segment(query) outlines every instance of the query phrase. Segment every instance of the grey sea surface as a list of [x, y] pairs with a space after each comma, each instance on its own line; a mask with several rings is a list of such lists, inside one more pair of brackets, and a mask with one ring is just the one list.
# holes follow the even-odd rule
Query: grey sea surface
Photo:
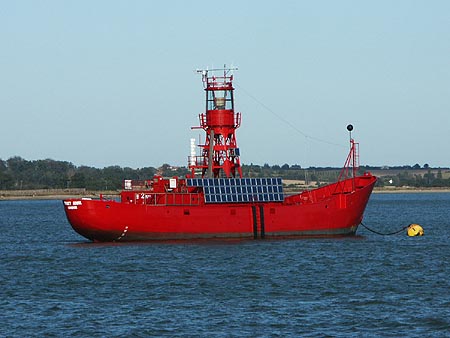
[[419, 223], [425, 231], [424, 237], [407, 237], [405, 232], [390, 236], [379, 236], [360, 226], [356, 237], [316, 239], [224, 241], [92, 244], [73, 231], [66, 219], [61, 201], [0, 201], [0, 336], [5, 337], [146, 337], [157, 336], [178, 337], [448, 337], [450, 333], [450, 234], [450, 193], [373, 194], [365, 214], [364, 224], [380, 232], [392, 232], [410, 223]]

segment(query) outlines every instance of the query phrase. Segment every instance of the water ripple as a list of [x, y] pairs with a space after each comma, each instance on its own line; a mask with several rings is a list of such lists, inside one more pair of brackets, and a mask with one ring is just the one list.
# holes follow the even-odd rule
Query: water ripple
[[29, 336], [114, 337], [146, 337], [150, 336], [189, 337], [349, 337], [353, 336], [376, 337], [446, 337], [450, 329], [449, 234], [450, 194], [375, 195], [368, 207], [365, 223], [382, 231], [396, 229], [407, 223], [415, 222], [425, 225], [425, 237], [409, 238], [401, 234], [395, 236], [381, 237], [361, 229], [356, 238], [300, 240], [196, 242], [122, 244], [91, 244], [72, 231], [66, 220], [59, 201], [32, 201], [0, 202], [0, 224], [3, 235], [0, 239], [1, 268], [0, 273], [1, 290], [0, 309], [2, 316], [0, 336], [17, 337]]

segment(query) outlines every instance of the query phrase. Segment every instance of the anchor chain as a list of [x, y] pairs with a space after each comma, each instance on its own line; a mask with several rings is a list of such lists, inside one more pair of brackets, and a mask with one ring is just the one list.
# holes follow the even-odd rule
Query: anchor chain
[[385, 233], [379, 232], [368, 227], [365, 224], [361, 222], [360, 224], [365, 228], [371, 232], [372, 232], [376, 234], [385, 236], [398, 234], [399, 233], [403, 231], [408, 228], [411, 224], [406, 226], [405, 226], [399, 230], [394, 232], [389, 233]]

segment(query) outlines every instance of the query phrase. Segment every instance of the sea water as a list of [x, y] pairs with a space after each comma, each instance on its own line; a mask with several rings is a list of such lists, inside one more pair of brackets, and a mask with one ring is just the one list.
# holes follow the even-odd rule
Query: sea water
[[360, 227], [355, 237], [331, 239], [261, 240], [210, 242], [164, 242], [160, 243], [100, 244], [90, 243], [73, 231], [65, 217], [61, 201], [0, 201], [0, 336], [11, 337], [49, 336], [90, 337], [147, 337], [151, 336], [186, 337], [372, 337], [444, 337], [450, 335], [450, 193], [412, 193], [408, 194], [373, 194], [366, 210], [364, 224], [380, 232], [392, 232], [412, 223], [421, 224], [425, 231], [425, 237], [407, 237], [405, 232], [391, 236], [380, 236]]

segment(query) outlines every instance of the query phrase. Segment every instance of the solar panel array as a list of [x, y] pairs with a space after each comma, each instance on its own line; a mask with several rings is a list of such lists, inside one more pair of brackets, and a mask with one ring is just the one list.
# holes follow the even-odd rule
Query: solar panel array
[[260, 202], [282, 202], [284, 199], [282, 182], [281, 178], [189, 178], [185, 181], [189, 187], [203, 187], [204, 194], [206, 203], [237, 203]]

